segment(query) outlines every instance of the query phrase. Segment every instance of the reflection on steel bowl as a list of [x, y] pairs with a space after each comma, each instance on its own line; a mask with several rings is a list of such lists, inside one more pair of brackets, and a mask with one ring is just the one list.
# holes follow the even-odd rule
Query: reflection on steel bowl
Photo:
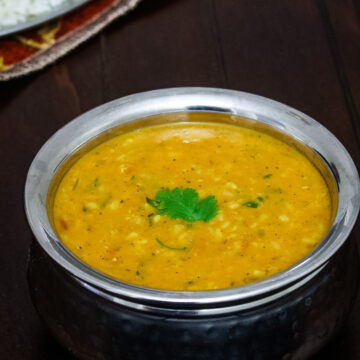
[[[101, 106], [79, 117], [61, 129], [44, 145], [35, 158], [29, 171], [25, 191], [25, 204], [28, 220], [36, 240], [32, 249], [28, 275], [32, 299], [41, 317], [58, 340], [75, 355], [82, 359], [271, 359], [303, 359], [309, 357], [325, 344], [342, 324], [350, 309], [359, 280], [351, 271], [359, 264], [354, 246], [348, 237], [356, 220], [360, 203], [358, 174], [349, 154], [332, 134], [311, 118], [282, 104], [257, 96], [235, 91], [205, 88], [179, 88], [148, 92], [126, 97]], [[243, 286], [207, 291], [177, 291], [159, 290], [123, 282], [101, 273], [88, 266], [67, 250], [54, 231], [52, 206], [57, 187], [64, 174], [79, 157], [90, 149], [117, 134], [146, 126], [174, 122], [199, 122], [205, 115], [207, 121], [231, 124], [259, 130], [287, 143], [302, 153], [316, 166], [329, 188], [335, 213], [331, 229], [319, 245], [307, 256], [291, 267], [266, 279]]]

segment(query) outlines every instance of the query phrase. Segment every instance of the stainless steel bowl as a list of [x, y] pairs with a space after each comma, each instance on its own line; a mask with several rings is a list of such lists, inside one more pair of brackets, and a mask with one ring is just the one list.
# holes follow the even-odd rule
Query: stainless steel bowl
[[[77, 118], [55, 133], [41, 149], [30, 166], [25, 189], [25, 206], [29, 224], [42, 251], [42, 255], [35, 251], [29, 274], [31, 292], [38, 311], [61, 342], [83, 359], [113, 359], [121, 353], [125, 358], [148, 359], [151, 347], [161, 343], [164, 351], [157, 354], [157, 358], [191, 359], [195, 350], [206, 343], [207, 347], [199, 358], [217, 358], [216, 352], [229, 355], [221, 358], [236, 358], [240, 353], [243, 359], [303, 358], [313, 353], [332, 336], [348, 312], [357, 284], [357, 277], [351, 276], [344, 264], [355, 264], [357, 260], [349, 244], [344, 245], [355, 223], [360, 204], [359, 179], [353, 161], [341, 143], [324, 127], [306, 115], [285, 105], [262, 97], [235, 91], [207, 88], [175, 88], [142, 93], [119, 99], [99, 107]], [[304, 259], [288, 269], [262, 281], [237, 288], [210, 291], [190, 292], [166, 291], [140, 287], [122, 282], [93, 270], [70, 253], [62, 244], [52, 228], [48, 210], [56, 184], [62, 173], [85, 151], [115, 134], [151, 124], [178, 121], [205, 121], [220, 121], [260, 129], [289, 143], [304, 153], [318, 168], [326, 180], [331, 191], [335, 210], [333, 224], [327, 236], [315, 250]], [[72, 328], [71, 322], [55, 314], [63, 308], [78, 328], [87, 322], [76, 311], [76, 303], [70, 304], [65, 295], [67, 291], [81, 303], [85, 314], [92, 309], [93, 323], [86, 326], [97, 340], [91, 343], [62, 327]], [[45, 287], [35, 292], [44, 283], [51, 287], [56, 278], [64, 287], [57, 299], [61, 302], [52, 308], [48, 303], [52, 301]], [[285, 337], [298, 335], [271, 350], [264, 345], [267, 336], [271, 338], [275, 331], [283, 332]], [[121, 335], [129, 340], [120, 348], [112, 343], [113, 352], [103, 348], [109, 335], [116, 338]], [[146, 330], [158, 335], [141, 340], [147, 344], [142, 351], [134, 343], [136, 336]], [[245, 332], [249, 335], [256, 346], [251, 353], [246, 353]], [[171, 328], [179, 339], [172, 338], [170, 347], [161, 339], [171, 333]], [[323, 332], [327, 333], [318, 342], [311, 338], [318, 327]], [[197, 329], [197, 340], [189, 337], [185, 324]], [[324, 319], [324, 326], [311, 325], [311, 320], [317, 319]], [[283, 321], [276, 322], [281, 311], [285, 311]], [[38, 270], [44, 267], [48, 270], [46, 275]], [[96, 321], [102, 329], [96, 334]], [[262, 320], [266, 329], [260, 332]], [[62, 329], [61, 335], [56, 330], [60, 325]], [[211, 342], [205, 340], [206, 334], [210, 336]], [[92, 307], [98, 302], [103, 304], [99, 307]], [[349, 278], [343, 278], [346, 272]]]

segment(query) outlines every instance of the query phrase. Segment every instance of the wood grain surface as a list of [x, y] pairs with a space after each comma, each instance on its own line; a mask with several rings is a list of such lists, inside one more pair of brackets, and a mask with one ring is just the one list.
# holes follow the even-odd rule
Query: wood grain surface
[[[26, 265], [31, 235], [23, 211], [23, 191], [27, 171], [34, 156], [42, 145], [55, 131], [78, 115], [103, 103], [125, 95], [152, 89], [183, 86], [205, 86], [235, 89], [265, 96], [292, 106], [310, 115], [331, 130], [346, 147], [359, 168], [360, 159], [360, 3], [356, 0], [144, 0], [137, 9], [127, 16], [120, 19], [59, 62], [36, 74], [0, 85], [0, 157], [1, 161], [0, 196], [0, 359], [22, 360], [35, 359], [72, 359], [71, 355], [61, 348], [42, 325], [30, 301], [26, 278]], [[360, 298], [347, 324], [340, 332], [314, 359], [360, 360]], [[352, 235], [360, 246], [359, 228], [358, 224]]]

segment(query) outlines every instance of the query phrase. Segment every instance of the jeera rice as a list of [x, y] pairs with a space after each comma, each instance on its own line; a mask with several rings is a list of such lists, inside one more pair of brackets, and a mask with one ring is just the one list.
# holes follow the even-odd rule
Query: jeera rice
[[44, 14], [52, 10], [57, 8], [62, 5], [69, 4], [74, 4], [81, 1], [77, 0], [0, 0], [0, 29], [4, 27], [10, 26], [25, 22], [33, 19], [40, 15]]

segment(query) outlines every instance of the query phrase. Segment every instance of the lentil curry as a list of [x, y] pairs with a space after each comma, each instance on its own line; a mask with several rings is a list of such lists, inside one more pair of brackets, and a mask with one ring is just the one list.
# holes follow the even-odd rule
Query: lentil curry
[[321, 174], [305, 156], [284, 142], [261, 132], [233, 125], [212, 123], [177, 123], [143, 128], [120, 135], [104, 142], [81, 157], [67, 172], [60, 183], [54, 199], [53, 218], [57, 234], [68, 249], [84, 262], [99, 271], [126, 282], [151, 288], [186, 291], [208, 290], [235, 287], [258, 281], [284, 270], [300, 260], [318, 245], [329, 229], [331, 220], [331, 200], [328, 188]]

